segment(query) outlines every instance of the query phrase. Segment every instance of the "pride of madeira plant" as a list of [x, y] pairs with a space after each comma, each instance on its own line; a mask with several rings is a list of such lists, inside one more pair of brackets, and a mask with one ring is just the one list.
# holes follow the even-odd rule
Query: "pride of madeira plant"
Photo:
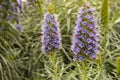
[[42, 49], [44, 52], [45, 53], [49, 53], [53, 52], [57, 49], [60, 49], [61, 45], [61, 39], [59, 29], [57, 22], [56, 14], [53, 14], [53, 11], [51, 10], [51, 6], [49, 9], [49, 12], [45, 14], [44, 18], [43, 31], [42, 41], [43, 45], [42, 44]]
[[49, 53], [50, 55], [50, 57], [54, 73], [53, 78], [52, 76], [53, 80], [58, 80], [58, 74], [56, 61], [55, 54], [57, 49], [58, 51], [61, 47], [61, 38], [58, 25], [57, 22], [56, 14], [54, 14], [53, 9], [53, 8], [52, 4], [49, 4], [48, 14], [47, 12], [44, 17], [43, 31], [42, 35], [43, 33], [42, 40], [42, 44], [43, 42], [42, 49], [44, 53]]
[[85, 3], [80, 9], [80, 13], [78, 14], [78, 18], [74, 31], [73, 37], [71, 50], [72, 50], [74, 54], [74, 58], [72, 59], [75, 61], [79, 61], [77, 62], [81, 61], [81, 68], [78, 63], [76, 64], [79, 70], [77, 71], [81, 70], [83, 72], [79, 75], [81, 75], [80, 79], [83, 80], [88, 80], [87, 76], [86, 67], [87, 69], [86, 65], [87, 66], [85, 58], [86, 59], [96, 59], [96, 54], [98, 53], [97, 46], [98, 46], [97, 39], [97, 32], [95, 19], [94, 14], [94, 8], [89, 5], [91, 4]]
[[85, 3], [80, 9], [80, 13], [78, 15], [78, 19], [75, 27], [74, 32], [72, 43], [72, 47], [71, 48], [74, 54], [74, 58], [73, 59], [74, 61], [78, 60], [82, 61], [83, 59], [88, 58], [92, 59], [96, 58], [96, 55], [98, 51], [97, 48], [98, 43], [97, 42], [97, 33], [95, 20], [94, 13], [94, 8], [89, 5], [91, 4]]

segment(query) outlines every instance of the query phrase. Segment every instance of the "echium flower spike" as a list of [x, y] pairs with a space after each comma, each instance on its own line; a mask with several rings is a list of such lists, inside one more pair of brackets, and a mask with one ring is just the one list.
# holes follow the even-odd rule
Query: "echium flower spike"
[[44, 53], [50, 53], [55, 51], [56, 50], [60, 49], [61, 47], [61, 38], [58, 25], [57, 22], [56, 14], [52, 14], [49, 12], [50, 13], [46, 13], [44, 17], [44, 22], [43, 27], [42, 31], [43, 29], [42, 38], [42, 42], [43, 46], [42, 44], [42, 49]]
[[98, 54], [97, 45], [98, 45], [97, 41], [98, 43], [97, 39], [98, 39], [97, 35], [96, 24], [94, 14], [94, 10], [93, 6], [92, 8], [90, 4], [86, 3], [80, 8], [80, 14], [79, 12], [78, 17], [76, 25], [74, 31], [73, 37], [71, 50], [72, 50], [74, 54], [74, 58], [73, 59], [74, 61], [79, 60], [81, 61], [85, 59], [86, 58], [95, 59], [96, 57], [97, 52]]

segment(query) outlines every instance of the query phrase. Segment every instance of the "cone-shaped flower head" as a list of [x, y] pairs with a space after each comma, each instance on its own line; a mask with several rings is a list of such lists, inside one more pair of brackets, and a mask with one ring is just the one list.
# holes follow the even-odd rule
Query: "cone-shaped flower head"
[[46, 13], [44, 17], [43, 31], [42, 36], [42, 40], [43, 46], [42, 44], [42, 49], [44, 52], [45, 53], [53, 52], [58, 49], [60, 49], [61, 45], [61, 39], [59, 31], [59, 28], [57, 23], [57, 19], [55, 14], [47, 13]]
[[79, 60], [81, 61], [86, 58], [90, 58], [91, 59], [96, 58], [97, 50], [97, 43], [98, 45], [97, 40], [97, 33], [95, 20], [94, 13], [94, 8], [92, 7], [87, 3], [85, 3], [80, 9], [80, 13], [78, 14], [78, 18], [74, 31], [73, 37], [71, 50], [73, 51], [74, 55], [73, 61], [74, 60]]

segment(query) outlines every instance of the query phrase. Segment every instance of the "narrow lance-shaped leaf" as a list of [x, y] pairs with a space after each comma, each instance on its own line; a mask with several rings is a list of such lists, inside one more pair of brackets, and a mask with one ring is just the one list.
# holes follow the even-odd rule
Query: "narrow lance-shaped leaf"
[[119, 11], [120, 9], [117, 9], [114, 14], [114, 15], [112, 19], [112, 23], [115, 24], [119, 17]]
[[117, 74], [120, 79], [120, 57], [118, 57], [117, 62]]

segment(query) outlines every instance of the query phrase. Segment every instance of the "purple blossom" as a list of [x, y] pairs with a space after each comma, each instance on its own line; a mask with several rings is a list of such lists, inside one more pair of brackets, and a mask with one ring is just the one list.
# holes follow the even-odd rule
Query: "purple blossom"
[[21, 10], [22, 7], [22, 0], [17, 0], [18, 5]]
[[73, 62], [74, 61], [78, 60], [78, 56], [74, 56], [73, 58]]
[[83, 53], [87, 55], [89, 54], [89, 50], [84, 50]]
[[23, 30], [22, 26], [19, 24], [17, 24], [16, 27], [18, 30], [22, 32]]
[[92, 59], [96, 59], [96, 53], [92, 53], [91, 55], [90, 53], [90, 58]]
[[86, 41], [87, 43], [91, 43], [93, 41], [89, 38], [87, 38]]
[[88, 7], [90, 7], [90, 5], [91, 4], [87, 3], [83, 6]]
[[85, 47], [89, 50], [93, 49], [92, 48], [92, 45], [87, 44], [87, 47]]
[[80, 22], [82, 23], [82, 26], [86, 26], [87, 24], [87, 22], [85, 21]]
[[90, 24], [86, 26], [90, 29], [94, 29], [94, 26]]
[[46, 13], [44, 17], [44, 23], [42, 29], [43, 27], [42, 31], [43, 29], [42, 38], [42, 45], [43, 43], [42, 48], [43, 52], [46, 53], [52, 52], [61, 48], [61, 38], [58, 25], [57, 23], [57, 19], [55, 14]]
[[91, 15], [88, 15], [84, 16], [84, 18], [89, 19], [91, 19]]
[[85, 34], [89, 32], [85, 29], [83, 28], [82, 28], [82, 33]]
[[79, 59], [81, 61], [85, 59], [85, 57], [84, 56], [80, 56]]
[[8, 18], [6, 18], [9, 22], [12, 18], [13, 19], [16, 17], [12, 14], [6, 17]]
[[88, 59], [92, 59], [96, 58], [96, 54], [98, 53], [97, 47], [98, 43], [97, 40], [98, 38], [96, 32], [97, 34], [96, 24], [94, 16], [94, 11], [93, 13], [94, 9], [89, 5], [91, 4], [86, 3], [88, 4], [86, 4], [81, 8], [80, 9], [80, 14], [79, 12], [78, 17], [76, 25], [74, 29], [74, 34], [73, 36], [71, 50], [73, 51], [74, 57], [73, 59], [74, 61], [79, 60], [81, 61], [88, 57], [90, 58]]

